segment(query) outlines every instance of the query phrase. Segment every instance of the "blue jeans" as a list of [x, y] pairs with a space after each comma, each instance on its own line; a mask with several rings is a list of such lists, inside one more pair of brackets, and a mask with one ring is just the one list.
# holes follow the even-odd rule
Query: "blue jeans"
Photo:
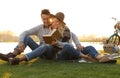
[[25, 55], [28, 61], [29, 60], [30, 60], [34, 58], [39, 57], [47, 59], [54, 59], [56, 55], [53, 51], [53, 46], [49, 45], [40, 45], [39, 47], [33, 50], [33, 51], [26, 54]]
[[48, 49], [46, 46], [47, 45], [40, 45], [39, 47], [33, 50], [31, 50], [33, 51], [26, 54], [25, 55], [28, 61], [29, 60], [30, 60], [37, 57], [43, 57], [43, 56]]
[[[25, 49], [28, 45], [32, 50], [33, 50], [39, 47], [39, 46], [31, 37], [27, 36], [26, 36], [24, 40]], [[18, 45], [14, 48], [17, 49], [18, 49]]]
[[61, 51], [59, 55], [58, 53], [58, 58], [56, 59], [61, 60], [74, 60], [79, 58], [80, 53], [81, 52], [77, 50], [72, 46], [68, 44], [64, 45], [64, 46]]
[[74, 47], [68, 44], [66, 46], [65, 44], [61, 52], [60, 53], [59, 55], [58, 53], [58, 60], [73, 60], [78, 59], [81, 53], [82, 53], [86, 55], [87, 54], [91, 55], [93, 58], [97, 57], [95, 56], [99, 54], [97, 50], [92, 46], [88, 46], [86, 47], [81, 51], [76, 50]]
[[[32, 50], [33, 51], [26, 54], [25, 55], [28, 61], [29, 60], [30, 60], [37, 57], [41, 57], [44, 58], [42, 57], [49, 59], [53, 58], [54, 56], [53, 52], [52, 54], [53, 46], [44, 44], [45, 45], [38, 45], [33, 39], [28, 36], [26, 37], [25, 38], [24, 42], [25, 46], [25, 49], [28, 45]], [[18, 46], [18, 44], [16, 47], [17, 50]]]
[[89, 54], [91, 57], [96, 58], [97, 55], [99, 55], [99, 52], [92, 46], [88, 46], [84, 47], [84, 48], [81, 52], [84, 54]]

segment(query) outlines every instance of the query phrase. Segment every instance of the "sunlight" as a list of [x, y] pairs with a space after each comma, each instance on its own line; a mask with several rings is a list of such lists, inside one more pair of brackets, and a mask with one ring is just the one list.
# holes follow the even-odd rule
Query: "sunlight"
[[[8, 0], [1, 0], [0, 3], [0, 11], [1, 9], [0, 16], [0, 31], [3, 30], [9, 30], [14, 32], [17, 36], [22, 32], [35, 26], [42, 23], [41, 20], [40, 15], [40, 11], [45, 8], [51, 9], [49, 10], [54, 14], [59, 11], [64, 12], [65, 16], [65, 21], [68, 27], [77, 35], [90, 34], [94, 34], [100, 36], [106, 35], [110, 35], [114, 32], [113, 27], [113, 26], [115, 23], [116, 22], [112, 19], [110, 18], [114, 17], [118, 19], [120, 19], [120, 10], [118, 10], [120, 6], [119, 4], [119, 0], [81, 0], [75, 0], [77, 1], [71, 0], [55, 0], [51, 1], [45, 0]], [[72, 7], [70, 6], [73, 5]], [[73, 4], [74, 2], [74, 6]], [[26, 5], [27, 3], [27, 7]], [[67, 3], [67, 7], [66, 5]], [[19, 32], [18, 30], [19, 28]], [[44, 5], [45, 4], [47, 5]]]
[[2, 78], [10, 78], [12, 74], [11, 72], [6, 72], [4, 73]]
[[0, 59], [0, 64], [4, 64], [8, 62], [5, 61]]

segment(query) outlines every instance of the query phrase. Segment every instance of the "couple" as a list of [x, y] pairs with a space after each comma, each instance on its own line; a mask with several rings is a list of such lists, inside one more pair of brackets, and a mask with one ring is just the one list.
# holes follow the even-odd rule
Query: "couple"
[[[64, 22], [64, 14], [61, 12], [59, 12], [54, 15], [52, 15], [48, 9], [43, 9], [41, 12], [41, 17], [43, 24], [41, 24], [35, 27], [25, 31], [19, 36], [19, 41], [18, 45], [14, 48], [14, 51], [7, 54], [4, 54], [0, 53], [0, 59], [7, 61], [12, 65], [20, 64], [18, 63], [21, 61], [28, 61], [34, 58], [39, 57], [49, 59], [67, 60], [75, 60], [81, 58], [85, 58], [87, 60], [94, 62], [100, 62], [104, 63], [109, 62], [115, 62], [117, 61], [113, 59], [109, 59], [108, 57], [100, 55], [95, 48], [91, 46], [83, 47], [80, 43], [76, 35], [69, 30], [69, 29]], [[52, 43], [51, 45], [45, 43], [42, 37], [43, 35], [48, 34], [53, 30], [51, 29], [58, 29], [61, 34], [61, 38], [58, 40], [55, 39]], [[19, 58], [15, 57], [25, 51], [24, 50], [28, 45], [32, 50], [32, 52], [30, 52], [22, 56], [22, 57]], [[30, 39], [30, 35], [35, 35], [39, 38], [40, 42], [38, 45], [31, 37]], [[74, 41], [75, 44], [77, 48], [76, 50], [72, 45], [72, 41]], [[51, 18], [52, 20], [52, 21], [50, 20]]]

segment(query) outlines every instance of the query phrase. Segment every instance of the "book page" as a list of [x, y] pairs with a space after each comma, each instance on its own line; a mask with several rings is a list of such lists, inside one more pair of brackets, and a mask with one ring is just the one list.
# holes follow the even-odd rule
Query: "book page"
[[61, 36], [60, 32], [56, 29], [55, 29], [53, 30], [52, 30], [51, 34], [45, 35], [43, 35], [43, 40], [44, 38], [45, 43], [49, 44], [53, 43], [51, 42], [57, 39], [58, 40]]
[[52, 36], [52, 34], [58, 29], [54, 29], [48, 34], [42, 35], [45, 36]]
[[51, 36], [56, 30], [58, 29], [53, 29], [51, 32]]

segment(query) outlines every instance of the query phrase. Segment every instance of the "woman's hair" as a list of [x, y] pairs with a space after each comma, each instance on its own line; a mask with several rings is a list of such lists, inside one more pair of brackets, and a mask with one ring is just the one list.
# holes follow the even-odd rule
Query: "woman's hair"
[[58, 28], [59, 33], [60, 31], [62, 38], [63, 36], [64, 31], [67, 27], [64, 22], [60, 21], [59, 22], [60, 26]]

